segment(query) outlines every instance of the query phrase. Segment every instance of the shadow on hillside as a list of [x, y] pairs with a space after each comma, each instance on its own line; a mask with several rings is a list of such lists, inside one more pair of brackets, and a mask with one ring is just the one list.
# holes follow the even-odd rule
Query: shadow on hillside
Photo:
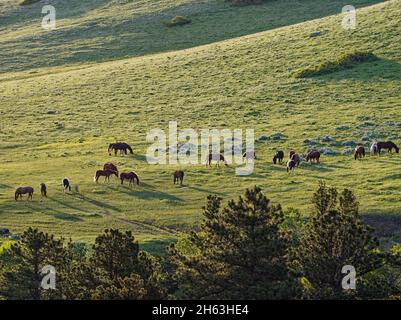
[[374, 232], [376, 236], [381, 237], [390, 237], [396, 234], [401, 234], [401, 216], [394, 214], [379, 213], [375, 214], [369, 214], [363, 216], [363, 220], [369, 225], [374, 228]]
[[397, 62], [385, 59], [378, 58], [379, 60], [371, 62], [367, 62], [356, 66], [350, 69], [338, 71], [330, 74], [319, 76], [313, 77], [315, 78], [326, 79], [331, 81], [346, 80], [353, 80], [369, 82], [376, 82], [382, 80], [388, 81], [395, 80], [401, 80], [401, 64]]
[[[57, 19], [69, 19], [82, 17], [92, 11], [102, 7], [110, 1], [108, 0], [70, 0], [68, 1], [58, 1], [55, 3], [48, 3], [56, 7], [56, 15]], [[0, 26], [5, 26], [11, 24], [14, 28], [19, 24], [34, 23], [38, 23], [38, 13], [40, 13], [44, 5], [43, 1], [24, 6], [17, 5], [10, 8], [7, 12], [7, 14], [0, 14]], [[40, 18], [45, 15], [41, 15]]]

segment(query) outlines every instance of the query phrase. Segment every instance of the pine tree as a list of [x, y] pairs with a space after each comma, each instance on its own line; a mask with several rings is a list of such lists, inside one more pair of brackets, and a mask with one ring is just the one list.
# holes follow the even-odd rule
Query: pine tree
[[199, 232], [193, 231], [189, 239], [189, 250], [172, 245], [170, 251], [171, 257], [177, 268], [176, 276], [183, 298], [206, 299], [274, 299], [294, 297], [296, 293], [296, 282], [287, 266], [287, 255], [290, 238], [283, 227], [284, 216], [280, 205], [270, 205], [270, 201], [266, 198], [258, 186], [245, 192], [245, 197], [240, 197], [238, 202], [230, 201], [225, 209], [220, 211], [221, 199], [212, 195], [208, 196], [208, 203], [203, 209], [204, 218]]
[[357, 291], [350, 290], [344, 291], [342, 287], [342, 280], [346, 274], [342, 274], [342, 267], [349, 264], [355, 268], [357, 279], [377, 269], [383, 263], [377, 251], [378, 241], [372, 235], [372, 230], [361, 219], [358, 212], [358, 203], [353, 193], [349, 190], [345, 189], [338, 198], [337, 189], [328, 187], [321, 181], [313, 197], [314, 209], [302, 234], [300, 247], [297, 256], [297, 262], [311, 288], [307, 293], [308, 297], [319, 298], [345, 298], [357, 295]]
[[165, 292], [160, 283], [161, 272], [159, 271], [160, 267], [157, 259], [146, 253], [139, 250], [139, 246], [135, 239], [130, 231], [123, 233], [118, 230], [108, 229], [102, 234], [97, 237], [93, 246], [93, 253], [88, 261], [83, 261], [73, 268], [73, 275], [70, 282], [69, 289], [69, 295], [75, 299], [160, 299], [165, 297]]
[[[10, 259], [7, 270], [2, 274], [0, 287], [1, 295], [8, 299], [21, 299], [36, 300], [61, 298], [62, 286], [62, 282], [58, 276], [62, 274], [62, 270], [66, 265], [66, 258], [67, 254], [63, 244], [63, 239], [57, 240], [51, 235], [40, 232], [36, 229], [30, 228], [22, 234], [20, 241], [10, 247], [7, 251], [7, 255]], [[47, 265], [52, 265], [56, 270], [56, 290], [49, 289], [45, 291], [41, 285], [43, 277], [42, 268]]]

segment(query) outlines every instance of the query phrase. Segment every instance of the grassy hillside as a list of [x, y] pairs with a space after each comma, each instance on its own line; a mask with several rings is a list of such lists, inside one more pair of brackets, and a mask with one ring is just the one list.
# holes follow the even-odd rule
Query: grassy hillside
[[[390, 138], [401, 145], [400, 87], [401, 83], [401, 0], [395, 0], [358, 10], [358, 27], [354, 30], [341, 29], [341, 16], [332, 16], [185, 50], [102, 63], [86, 67], [66, 66], [15, 74], [7, 73], [0, 78], [1, 115], [0, 142], [0, 226], [20, 231], [30, 226], [77, 239], [90, 240], [105, 228], [111, 226], [133, 230], [136, 236], [155, 251], [163, 242], [174, 238], [177, 232], [199, 222], [202, 207], [209, 192], [219, 194], [227, 200], [240, 194], [247, 187], [259, 184], [273, 201], [282, 203], [285, 208], [295, 207], [308, 214], [309, 200], [318, 180], [323, 179], [336, 186], [352, 188], [361, 200], [361, 210], [387, 234], [393, 234], [400, 222], [398, 218], [401, 187], [400, 155], [367, 158], [361, 161], [354, 161], [351, 155], [342, 155], [346, 141], [370, 143], [373, 139]], [[282, 132], [284, 139], [255, 143], [258, 158], [254, 175], [247, 177], [234, 176], [234, 168], [194, 166], [184, 168], [187, 174], [184, 187], [173, 186], [171, 172], [179, 166], [151, 166], [145, 162], [146, 132], [153, 128], [168, 129], [168, 121], [177, 120], [180, 128], [254, 128], [257, 137]], [[292, 177], [286, 173], [284, 166], [272, 165], [271, 160], [274, 148], [282, 148], [286, 153], [293, 148], [303, 154], [310, 147], [310, 140], [317, 141], [317, 147], [333, 150], [336, 154], [323, 156], [320, 165], [303, 164]], [[317, 77], [298, 79], [294, 75], [298, 69], [319, 66], [352, 51], [372, 51], [379, 60], [360, 64], [353, 68]], [[110, 159], [122, 169], [138, 171], [144, 184], [131, 188], [119, 186], [115, 177], [109, 184], [93, 183], [94, 172]], [[12, 196], [16, 185], [38, 186], [41, 181], [48, 183], [49, 199], [41, 201], [37, 193], [32, 202], [15, 202]], [[108, 157], [107, 144], [118, 139], [132, 143], [135, 155], [124, 157]], [[67, 175], [79, 188], [80, 194], [67, 195], [60, 192], [60, 179]], [[17, 57], [14, 65], [16, 70], [31, 67], [28, 59], [21, 63]], [[309, 34], [318, 30], [323, 33], [312, 39]], [[330, 136], [332, 141], [324, 142], [316, 137]], [[60, 64], [74, 61], [60, 56]], [[5, 59], [5, 71], [14, 64]], [[201, 22], [194, 20], [191, 28]]]
[[[349, 3], [345, 0], [320, 1], [312, 0], [295, 0], [275, 1], [262, 5], [243, 7], [233, 7], [224, 0], [143, 0], [130, 1], [124, 0], [53, 0], [49, 3], [56, 7], [57, 30], [50, 32], [41, 29], [42, 14], [41, 10], [46, 1], [41, 1], [28, 6], [19, 6], [20, 0], [7, 0], [2, 8], [0, 0], [0, 48], [2, 55], [0, 72], [27, 70], [32, 68], [104, 61], [136, 56], [164, 51], [171, 51], [187, 48], [284, 26], [339, 13], [344, 5]], [[169, 28], [164, 24], [175, 15], [183, 15], [192, 20], [191, 24], [181, 27]], [[376, 0], [355, 0], [352, 4], [358, 8], [382, 1]]]

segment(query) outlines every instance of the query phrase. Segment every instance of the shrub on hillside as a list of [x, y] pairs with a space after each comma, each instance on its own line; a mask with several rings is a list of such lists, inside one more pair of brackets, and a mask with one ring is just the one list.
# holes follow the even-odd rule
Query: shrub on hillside
[[328, 61], [318, 66], [304, 68], [296, 71], [294, 75], [297, 78], [304, 78], [318, 76], [352, 68], [359, 64], [366, 62], [374, 61], [378, 59], [372, 52], [359, 51], [355, 51], [341, 56], [334, 61]]
[[191, 20], [183, 16], [175, 16], [166, 23], [166, 24], [168, 27], [179, 26], [185, 25], [191, 23]]
[[251, 5], [260, 4], [266, 1], [267, 0], [225, 0], [230, 3], [234, 6], [244, 6]]
[[22, 0], [20, 3], [21, 7], [22, 6], [33, 4], [41, 1], [39, 0]]

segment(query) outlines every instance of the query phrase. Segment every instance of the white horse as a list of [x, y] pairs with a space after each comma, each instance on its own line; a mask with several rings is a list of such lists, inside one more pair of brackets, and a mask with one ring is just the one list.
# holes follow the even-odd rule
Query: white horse
[[370, 150], [371, 155], [376, 155], [378, 153], [378, 149], [377, 142], [375, 142], [371, 145]]
[[71, 187], [70, 180], [66, 177], [62, 180], [63, 192], [66, 192], [68, 189], [71, 193]]

